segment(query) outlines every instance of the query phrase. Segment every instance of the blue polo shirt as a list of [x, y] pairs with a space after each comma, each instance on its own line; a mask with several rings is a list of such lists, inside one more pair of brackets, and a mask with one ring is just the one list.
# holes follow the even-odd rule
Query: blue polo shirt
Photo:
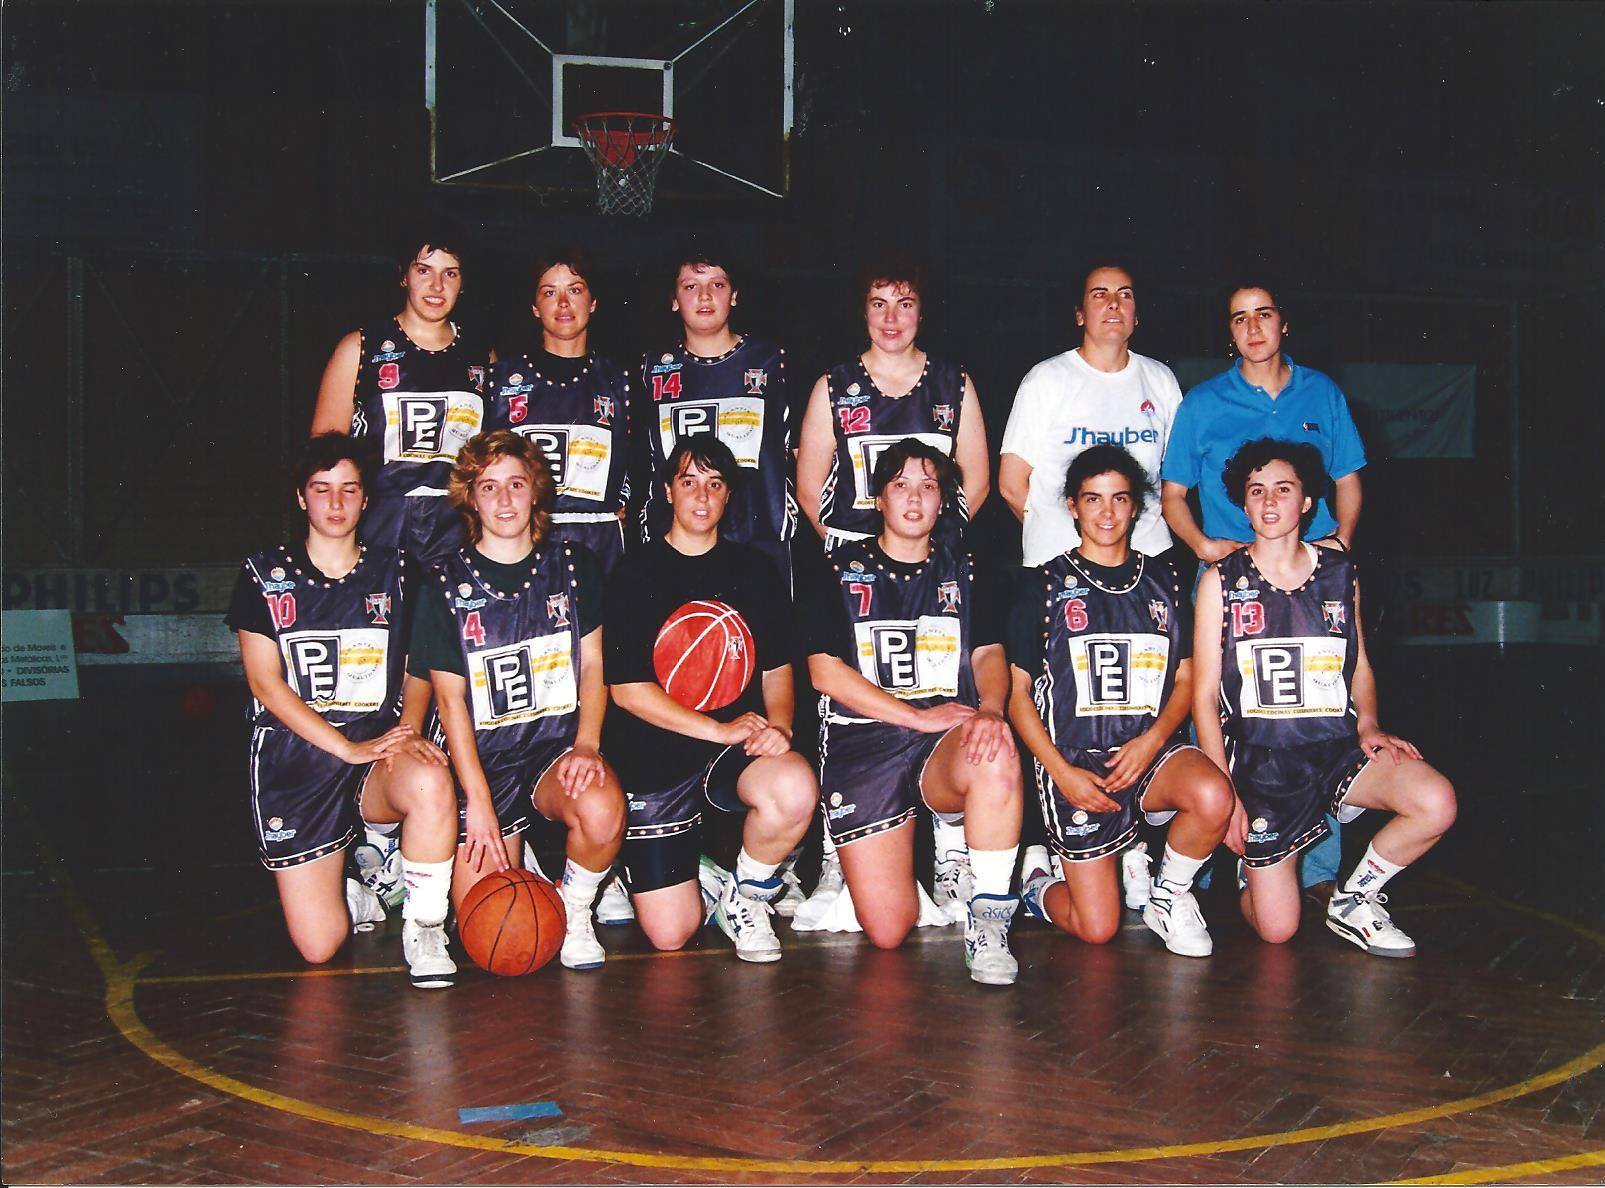
[[[1316, 445], [1332, 480], [1357, 472], [1366, 464], [1365, 452], [1342, 390], [1324, 373], [1295, 364], [1289, 357], [1292, 378], [1275, 399], [1243, 378], [1239, 364], [1189, 390], [1177, 413], [1161, 468], [1161, 480], [1199, 488], [1204, 533], [1209, 537], [1248, 542], [1254, 536], [1245, 512], [1228, 497], [1222, 476], [1226, 464], [1244, 443], [1264, 437]], [[1316, 540], [1331, 534], [1338, 527], [1323, 491], [1305, 539]]]

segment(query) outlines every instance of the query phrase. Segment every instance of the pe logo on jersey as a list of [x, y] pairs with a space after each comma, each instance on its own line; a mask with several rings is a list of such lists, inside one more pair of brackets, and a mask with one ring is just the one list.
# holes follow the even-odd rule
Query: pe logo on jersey
[[392, 603], [391, 596], [387, 593], [372, 593], [366, 596], [365, 603], [366, 612], [369, 616], [371, 624], [375, 626], [388, 626]]
[[1322, 601], [1322, 614], [1329, 632], [1336, 634], [1341, 634], [1346, 622], [1346, 609], [1342, 601]]
[[548, 596], [546, 600], [546, 608], [553, 625], [557, 627], [564, 627], [569, 626], [569, 599], [567, 593], [559, 593]]
[[1168, 606], [1163, 600], [1153, 599], [1148, 602], [1148, 609], [1155, 628], [1162, 632], [1168, 631]]
[[761, 395], [766, 387], [768, 378], [766, 369], [747, 369], [743, 375], [743, 382], [746, 393], [752, 395]]
[[948, 580], [940, 583], [937, 592], [938, 600], [942, 610], [949, 612], [956, 612], [960, 599], [959, 587], [956, 580]]
[[954, 407], [950, 404], [938, 404], [933, 407], [932, 411], [934, 422], [940, 430], [950, 430], [954, 422]]

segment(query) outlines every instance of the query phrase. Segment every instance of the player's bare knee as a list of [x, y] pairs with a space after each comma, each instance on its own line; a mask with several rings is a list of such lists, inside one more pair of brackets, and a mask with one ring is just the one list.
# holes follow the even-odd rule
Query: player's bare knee
[[344, 944], [347, 934], [347, 930], [343, 923], [338, 930], [329, 929], [315, 935], [297, 935], [292, 937], [299, 953], [308, 964], [317, 965], [325, 964], [335, 956]]
[[1416, 809], [1414, 815], [1438, 835], [1445, 833], [1454, 824], [1458, 814], [1458, 801], [1452, 782], [1434, 769], [1421, 783], [1416, 790]]
[[626, 822], [626, 807], [622, 794], [605, 784], [587, 790], [577, 801], [575, 814], [577, 826], [587, 838], [598, 844], [616, 841], [622, 838]]
[[1078, 914], [1070, 931], [1085, 943], [1100, 945], [1110, 942], [1118, 933], [1120, 922], [1118, 913], [1110, 913], [1096, 915]]
[[866, 937], [874, 947], [887, 950], [899, 948], [914, 927], [915, 917], [911, 914], [907, 916], [891, 917], [882, 916], [860, 921]]
[[1223, 825], [1228, 824], [1235, 806], [1234, 792], [1229, 780], [1223, 774], [1204, 778], [1194, 787], [1194, 802], [1191, 809], [1202, 819], [1213, 825]]
[[671, 921], [641, 921], [642, 930], [657, 951], [677, 951], [683, 948], [697, 932], [700, 927], [700, 921], [695, 921], [689, 924]]

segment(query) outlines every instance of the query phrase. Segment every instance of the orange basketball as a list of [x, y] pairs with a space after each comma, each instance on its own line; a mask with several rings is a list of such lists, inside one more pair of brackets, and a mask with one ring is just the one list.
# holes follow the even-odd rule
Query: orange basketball
[[686, 603], [672, 613], [657, 634], [653, 651], [654, 670], [662, 687], [679, 704], [698, 711], [716, 710], [732, 703], [744, 692], [754, 673], [754, 640], [748, 625], [736, 609], [725, 603], [712, 600], [696, 600]]
[[518, 868], [492, 872], [476, 882], [465, 896], [459, 912], [458, 929], [463, 948], [477, 965], [498, 976], [520, 976], [541, 968], [557, 954], [564, 939], [567, 915], [560, 894], [552, 883], [527, 870]]

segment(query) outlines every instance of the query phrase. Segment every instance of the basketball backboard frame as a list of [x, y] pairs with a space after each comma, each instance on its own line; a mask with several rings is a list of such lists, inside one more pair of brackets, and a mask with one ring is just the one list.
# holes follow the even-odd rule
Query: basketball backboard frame
[[[682, 20], [683, 44], [654, 44], [663, 54], [570, 52], [552, 34], [564, 14], [564, 0], [425, 0], [424, 86], [429, 128], [430, 182], [444, 186], [529, 190], [535, 192], [584, 190], [583, 175], [541, 162], [583, 154], [573, 120], [593, 110], [649, 110], [656, 99], [662, 114], [676, 119], [685, 88], [708, 76], [711, 66], [687, 81], [681, 67], [693, 53], [724, 55], [720, 42], [745, 36], [761, 16], [778, 15], [779, 46], [763, 45], [777, 65], [764, 81], [778, 89], [778, 127], [772, 130], [774, 152], [766, 173], [721, 159], [718, 151], [734, 138], [706, 127], [690, 146], [678, 143], [669, 153], [701, 171], [767, 197], [784, 198], [789, 191], [789, 148], [795, 120], [795, 0], [682, 0], [680, 11], [702, 18]], [[511, 152], [467, 151], [451, 143], [450, 122], [443, 117], [440, 77], [451, 46], [442, 44], [442, 13], [455, 18], [467, 14], [481, 43], [488, 37], [497, 53], [484, 58], [506, 68], [506, 82], [526, 104], [547, 109], [538, 143], [530, 143], [537, 122], [526, 119], [521, 143], [506, 143]], [[632, 49], [627, 30], [602, 49]], [[615, 99], [607, 81], [624, 82], [629, 95]], [[487, 102], [482, 118], [493, 121], [498, 113]], [[588, 89], [573, 85], [581, 77], [591, 80]], [[773, 93], [762, 99], [774, 105]]]

